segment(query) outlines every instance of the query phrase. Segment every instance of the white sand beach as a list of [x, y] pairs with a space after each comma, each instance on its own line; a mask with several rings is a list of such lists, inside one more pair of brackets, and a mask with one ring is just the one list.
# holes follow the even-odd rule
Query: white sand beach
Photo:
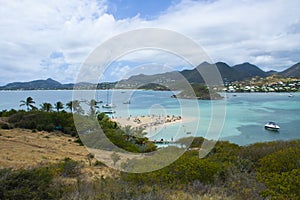
[[164, 116], [158, 115], [148, 115], [146, 116], [140, 116], [120, 117], [116, 117], [112, 118], [112, 120], [120, 124], [120, 126], [124, 127], [129, 125], [134, 128], [136, 127], [140, 127], [144, 128], [146, 133], [151, 134], [157, 132], [163, 128], [177, 123], [183, 123], [191, 121], [194, 119], [190, 118], [184, 119], [180, 116], [168, 115]]

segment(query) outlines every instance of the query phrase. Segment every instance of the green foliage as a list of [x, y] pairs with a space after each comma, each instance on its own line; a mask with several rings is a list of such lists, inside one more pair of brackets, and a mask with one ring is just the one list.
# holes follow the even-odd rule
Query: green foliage
[[55, 103], [54, 106], [54, 107], [57, 111], [58, 112], [62, 109], [64, 108], [64, 104], [61, 102], [59, 101]]
[[49, 169], [45, 167], [35, 169], [27, 170], [10, 171], [8, 170], [0, 170], [0, 199], [22, 199], [26, 200], [37, 199], [57, 199], [58, 197], [57, 191], [53, 187], [49, 187], [53, 178], [54, 174]]
[[73, 160], [69, 158], [65, 158], [64, 161], [58, 164], [57, 165], [57, 172], [58, 172], [60, 176], [65, 177], [78, 177], [80, 174], [80, 168], [82, 168], [82, 167], [78, 162], [74, 161]]
[[290, 147], [286, 149], [280, 150], [274, 153], [268, 155], [263, 158], [259, 160], [260, 169], [259, 167], [260, 173], [271, 173], [273, 172], [276, 173], [288, 172], [294, 169], [300, 168], [300, 146], [296, 146], [298, 147]]
[[[111, 141], [108, 141], [123, 149], [132, 152], [148, 152], [155, 151], [156, 147], [153, 143], [148, 141], [148, 139], [144, 136], [145, 134], [144, 129], [138, 128], [139, 129], [128, 127], [120, 128], [116, 122], [110, 120], [110, 118], [104, 113], [99, 113], [97, 118], [102, 129], [107, 138]], [[95, 134], [94, 132], [89, 135], [84, 135], [84, 143], [89, 143], [93, 141], [97, 141], [97, 144], [95, 143], [92, 144], [93, 147], [104, 147], [108, 146], [108, 150], [112, 146], [105, 144], [105, 140], [100, 136]]]
[[19, 111], [14, 110], [16, 109], [12, 109], [8, 111], [6, 110], [4, 110], [0, 111], [0, 117], [8, 117], [18, 112], [21, 112]]
[[164, 85], [162, 85], [155, 83], [150, 83], [143, 85], [137, 88], [140, 89], [148, 90], [163, 91], [170, 91], [170, 89]]
[[300, 185], [300, 146], [296, 146], [294, 147], [290, 147], [270, 154], [266, 156], [259, 160], [259, 164], [260, 166], [258, 170], [259, 172], [257, 176], [259, 181], [263, 182], [268, 187], [262, 193], [261, 191], [262, 196], [266, 197], [270, 196], [274, 199], [300, 199], [300, 189], [299, 191]]
[[48, 103], [44, 103], [40, 105], [42, 111], [44, 111], [48, 112], [52, 111], [52, 107], [53, 109], [52, 104]]
[[73, 115], [70, 113], [62, 112], [56, 113], [58, 112], [51, 112], [35, 111], [25, 112], [21, 111], [14, 114], [9, 117], [8, 122], [15, 127], [20, 128], [33, 129], [37, 129], [38, 131], [42, 131], [42, 130], [50, 132], [54, 131], [56, 127], [60, 127], [61, 131], [66, 134], [73, 135], [71, 136], [76, 136], [77, 134], [73, 119]]
[[32, 97], [27, 97], [26, 100], [22, 100], [21, 99], [20, 104], [21, 102], [20, 107], [25, 106], [26, 106], [28, 112], [30, 110], [34, 110], [38, 109], [34, 106], [35, 102]]
[[[178, 159], [174, 162], [168, 166], [159, 170], [147, 173], [139, 174], [131, 174], [123, 173], [123, 178], [128, 181], [132, 182], [136, 184], [160, 184], [164, 186], [168, 186], [175, 187], [182, 184], [188, 184], [194, 181], [198, 181], [205, 184], [212, 184], [215, 178], [222, 170], [222, 164], [216, 162], [212, 162], [207, 159], [199, 159], [198, 154], [193, 152], [188, 152], [183, 155]], [[158, 164], [159, 165], [162, 160], [158, 157], [156, 161], [152, 160], [148, 162], [144, 161], [146, 166]], [[169, 157], [165, 157], [162, 154], [164, 160], [169, 158], [171, 154], [167, 154]], [[175, 149], [169, 149], [174, 152]]]
[[258, 161], [265, 156], [271, 154], [280, 150], [286, 149], [290, 147], [295, 147], [300, 146], [300, 140], [293, 140], [289, 141], [277, 141], [269, 142], [257, 143], [246, 146], [241, 147], [239, 154], [240, 157], [250, 160], [256, 165], [258, 165]]
[[267, 187], [268, 188], [261, 192], [261, 195], [266, 198], [267, 197], [272, 197], [272, 199], [276, 199], [285, 200], [285, 199], [298, 200], [300, 199], [300, 168], [285, 172], [283, 172], [279, 174], [277, 173], [269, 173], [263, 177], [260, 177], [259, 180], [263, 181], [266, 185]]
[[5, 123], [6, 124], [1, 124], [1, 129], [11, 129], [11, 126], [10, 125]]
[[61, 195], [68, 190], [66, 190], [67, 186], [65, 184], [64, 188], [60, 188], [63, 183], [57, 184], [56, 185], [55, 180], [60, 180], [60, 178], [66, 178], [78, 177], [81, 175], [80, 170], [81, 166], [79, 163], [68, 158], [65, 158], [62, 162], [55, 164], [24, 170], [26, 169], [22, 169], [13, 171], [6, 169], [0, 170], [0, 199], [20, 199], [24, 200], [41, 199], [59, 199], [63, 196]]
[[212, 100], [222, 99], [222, 98], [219, 94], [214, 91], [209, 90], [209, 89], [207, 86], [199, 84], [191, 84], [191, 88], [187, 88], [185, 89], [177, 95], [176, 96], [180, 98], [185, 98], [200, 99], [207, 100], [214, 99]]
[[238, 145], [231, 143], [227, 141], [218, 141], [215, 145], [213, 149], [211, 151], [208, 156], [208, 160], [209, 159], [213, 161], [225, 163], [231, 163], [235, 162], [238, 158], [238, 155], [240, 148]]
[[70, 108], [70, 111], [75, 113], [78, 114], [84, 114], [84, 110], [82, 108], [80, 104], [80, 101], [76, 100], [75, 100], [68, 102], [66, 105], [66, 106], [69, 110]]

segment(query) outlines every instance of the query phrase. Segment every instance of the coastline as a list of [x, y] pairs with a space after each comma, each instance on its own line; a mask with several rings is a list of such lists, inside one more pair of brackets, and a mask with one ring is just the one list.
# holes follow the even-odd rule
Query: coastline
[[139, 128], [139, 127], [143, 128], [147, 135], [154, 135], [161, 130], [166, 127], [181, 123], [182, 124], [189, 122], [195, 121], [196, 119], [191, 117], [183, 118], [180, 116], [168, 115], [164, 116], [156, 115], [147, 115], [149, 116], [144, 116], [126, 117], [128, 118], [124, 117], [111, 118], [111, 120], [117, 122], [121, 127], [130, 126], [133, 128]]

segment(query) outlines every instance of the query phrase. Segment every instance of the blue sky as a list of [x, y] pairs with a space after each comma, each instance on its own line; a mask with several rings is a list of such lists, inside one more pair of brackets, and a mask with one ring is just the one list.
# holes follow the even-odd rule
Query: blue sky
[[[300, 16], [299, 11], [300, 1], [296, 0], [285, 1], [281, 0], [245, 0], [241, 1], [229, 0], [147, 0], [142, 1], [128, 0], [81, 0], [67, 1], [55, 0], [44, 2], [37, 0], [25, 0], [21, 1], [0, 1], [0, 86], [15, 81], [27, 81], [37, 79], [45, 79], [50, 77], [63, 83], [74, 82], [82, 65], [94, 49], [109, 39], [122, 33], [140, 28], [159, 28], [175, 31], [190, 38], [203, 48], [210, 59], [215, 62], [222, 61], [232, 65], [248, 62], [255, 64], [265, 70], [274, 70], [281, 71], [300, 61]], [[125, 56], [116, 61], [116, 65], [112, 65], [105, 75], [106, 80], [117, 80], [133, 74], [132, 69], [151, 63], [162, 66], [159, 70], [155, 69], [141, 70], [145, 73], [154, 73], [187, 67], [179, 60], [169, 55], [144, 51], [143, 52]]]
[[158, 17], [166, 10], [170, 7], [170, 6], [175, 5], [181, 1], [178, 0], [112, 0], [108, 2], [108, 13], [113, 15], [117, 20], [128, 18], [136, 17], [137, 16], [141, 18], [149, 20], [154, 19]]

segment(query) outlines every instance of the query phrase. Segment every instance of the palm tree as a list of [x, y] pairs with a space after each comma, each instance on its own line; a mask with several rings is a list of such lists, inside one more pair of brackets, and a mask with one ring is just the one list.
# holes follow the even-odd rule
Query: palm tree
[[131, 140], [132, 139], [134, 130], [131, 125], [127, 125], [121, 129], [123, 130], [125, 135], [127, 139], [127, 140]]
[[73, 112], [73, 107], [74, 103], [73, 102], [75, 101], [71, 101], [67, 103], [66, 104], [66, 108], [70, 109], [71, 112]]
[[57, 111], [58, 113], [59, 111], [59, 110], [64, 108], [64, 106], [62, 102], [59, 101], [55, 103], [54, 106]]
[[39, 106], [41, 106], [41, 110], [43, 111], [50, 112], [51, 111], [53, 107], [52, 104], [48, 103], [44, 103]]
[[25, 106], [27, 107], [27, 111], [31, 110], [30, 109], [30, 107], [32, 111], [33, 110], [37, 108], [32, 104], [35, 104], [35, 100], [34, 102], [32, 97], [28, 97], [26, 98], [28, 99], [19, 101], [21, 102], [20, 107]]
[[69, 110], [70, 109], [71, 112], [74, 112], [78, 114], [84, 114], [84, 110], [82, 108], [80, 104], [80, 101], [76, 100], [75, 100], [68, 102], [66, 105], [66, 106]]
[[140, 145], [145, 143], [148, 139], [144, 137], [147, 133], [146, 133], [144, 128], [142, 127], [136, 127], [133, 134], [135, 141], [136, 144], [140, 144]]
[[145, 128], [141, 127], [136, 127], [133, 134], [134, 136], [134, 137], [138, 138], [142, 138], [148, 133], [145, 132]]
[[90, 108], [90, 116], [93, 116], [91, 117], [95, 116], [96, 112], [96, 109], [100, 107], [97, 105], [98, 103], [95, 99], [91, 99], [90, 102], [87, 103], [87, 104]]

